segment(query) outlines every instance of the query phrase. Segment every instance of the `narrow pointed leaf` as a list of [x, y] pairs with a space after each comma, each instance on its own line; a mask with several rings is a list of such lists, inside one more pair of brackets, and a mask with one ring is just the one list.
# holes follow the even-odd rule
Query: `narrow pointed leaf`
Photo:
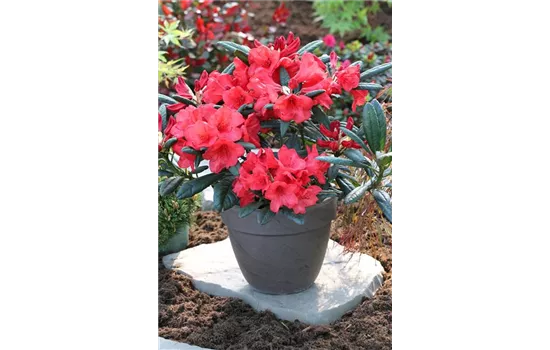
[[170, 97], [162, 94], [158, 94], [158, 101], [161, 103], [165, 103], [170, 105], [178, 103], [177, 102], [177, 101]]
[[239, 218], [243, 218], [249, 215], [259, 208], [259, 206], [263, 203], [260, 201], [256, 202], [254, 202], [244, 207], [240, 207], [239, 210], [238, 214]]
[[202, 177], [188, 181], [182, 184], [180, 188], [177, 193], [177, 198], [180, 199], [189, 198], [198, 193], [202, 191], [206, 188], [210, 186], [215, 182], [223, 176], [220, 174], [209, 174]]
[[281, 86], [288, 86], [289, 81], [290, 79], [289, 75], [287, 71], [284, 67], [281, 66], [280, 69], [280, 74], [279, 72]]
[[378, 189], [373, 191], [373, 196], [381, 209], [384, 215], [388, 220], [391, 224], [392, 222], [392, 206], [391, 199], [388, 193], [384, 191]]
[[290, 125], [290, 122], [285, 122], [281, 121], [280, 124], [280, 130], [281, 136], [284, 136], [286, 133]]
[[350, 130], [344, 127], [340, 127], [340, 130], [346, 134], [348, 136], [354, 141], [358, 144], [365, 150], [370, 153], [373, 154], [373, 153], [370, 149], [357, 134]]
[[368, 182], [354, 189], [348, 194], [346, 196], [344, 199], [344, 203], [347, 204], [351, 204], [356, 202], [364, 196], [371, 187], [372, 185], [372, 180], [369, 180]]
[[233, 73], [233, 72], [235, 68], [235, 64], [233, 63], [229, 64], [222, 72], [222, 74], [229, 74]]
[[323, 43], [323, 41], [321, 40], [317, 40], [312, 42], [311, 42], [301, 48], [297, 53], [299, 55], [301, 55], [307, 52], [313, 52], [316, 48], [320, 47]]
[[281, 208], [281, 210], [280, 210], [286, 217], [294, 222], [299, 225], [303, 225], [304, 223], [304, 215], [302, 214], [295, 214], [292, 210], [285, 208]]
[[184, 178], [180, 176], [175, 176], [177, 177], [172, 177], [167, 179], [162, 182], [160, 188], [159, 192], [162, 197], [164, 197], [174, 192], [178, 185], [179, 185], [183, 182]]
[[196, 102], [180, 96], [176, 95], [172, 95], [173, 99], [174, 99], [178, 102], [185, 104], [194, 106], [195, 108], [197, 105], [197, 103]]
[[346, 166], [351, 166], [355, 164], [352, 160], [330, 156], [320, 156], [316, 157], [317, 160], [324, 161], [333, 164], [341, 165]]
[[263, 225], [269, 222], [276, 214], [270, 210], [269, 206], [268, 206], [259, 211], [257, 215], [257, 220], [259, 224]]
[[392, 63], [390, 62], [372, 68], [361, 73], [359, 78], [363, 81], [370, 78], [382, 73], [392, 68]]
[[312, 98], [313, 98], [326, 92], [324, 89], [318, 89], [320, 90], [315, 90], [305, 94], [305, 96]]
[[381, 106], [377, 100], [372, 100], [374, 101], [366, 104], [363, 109], [363, 128], [365, 136], [371, 150], [374, 152], [383, 150], [386, 138], [386, 122], [385, 115]]
[[312, 109], [312, 119], [318, 123], [318, 124], [322, 123], [327, 129], [330, 125], [330, 121], [328, 117], [324, 112], [319, 106], [314, 106]]

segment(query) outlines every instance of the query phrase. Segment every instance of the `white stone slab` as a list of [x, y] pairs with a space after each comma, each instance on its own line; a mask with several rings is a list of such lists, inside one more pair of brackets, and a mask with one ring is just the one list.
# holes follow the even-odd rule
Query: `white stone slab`
[[297, 319], [308, 324], [328, 324], [338, 319], [346, 312], [357, 306], [360, 302], [363, 296], [373, 297], [376, 290], [383, 284], [383, 268], [377, 260], [365, 254], [356, 253], [352, 254], [343, 254], [343, 247], [331, 239], [329, 242], [327, 251], [321, 271], [314, 285], [304, 292], [287, 295], [269, 295], [257, 292], [246, 282], [239, 268], [228, 238], [212, 244], [205, 244], [163, 257], [163, 263], [168, 268], [172, 268], [192, 278], [194, 284], [197, 289], [211, 295], [233, 297], [240, 298], [257, 310], [270, 310], [281, 319], [293, 321]]
[[159, 337], [159, 350], [198, 350], [202, 349], [207, 350], [211, 350], [213, 349], [209, 349], [191, 345], [185, 343], [181, 343]]

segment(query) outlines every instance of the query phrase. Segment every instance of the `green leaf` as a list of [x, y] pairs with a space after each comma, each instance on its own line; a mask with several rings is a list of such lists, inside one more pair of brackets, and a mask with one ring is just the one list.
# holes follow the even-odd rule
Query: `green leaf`
[[323, 55], [319, 57], [322, 62], [326, 64], [327, 63], [330, 61], [330, 56], [326, 54], [323, 54]]
[[177, 142], [177, 138], [173, 137], [175, 138], [172, 138], [166, 141], [163, 147], [165, 149], [170, 149], [171, 146]]
[[192, 154], [200, 154], [200, 152], [190, 147], [186, 146], [184, 147], [183, 147], [181, 151], [185, 153]]
[[302, 214], [296, 214], [291, 210], [287, 208], [281, 208], [280, 211], [283, 214], [289, 219], [299, 225], [303, 225], [304, 223], [304, 215]]
[[237, 58], [238, 58], [244, 63], [248, 66], [249, 65], [248, 56], [248, 55], [243, 52], [239, 50], [236, 50], [234, 53]]
[[214, 210], [220, 212], [228, 209], [235, 205], [237, 201], [237, 197], [232, 190], [232, 184], [235, 177], [233, 176], [226, 176], [220, 181], [215, 184], [213, 188], [214, 189], [213, 206]]
[[259, 208], [259, 206], [263, 203], [260, 201], [256, 202], [253, 202], [244, 207], [240, 207], [239, 210], [238, 214], [239, 218], [243, 218], [249, 215]]
[[219, 41], [216, 45], [220, 46], [230, 53], [234, 53], [236, 51], [240, 51], [247, 56], [250, 50], [250, 48], [249, 47], [238, 44], [228, 41]]
[[357, 61], [353, 62], [350, 66], [354, 66], [358, 65], [360, 67], [360, 71], [363, 67], [363, 62], [361, 61]]
[[239, 113], [243, 114], [243, 112], [244, 110], [249, 108], [251, 109], [253, 108], [253, 104], [252, 103], [250, 104], [244, 104], [239, 107], [237, 111]]
[[367, 70], [360, 74], [360, 80], [365, 80], [382, 73], [388, 70], [392, 67], [392, 63], [390, 62], [372, 68], [368, 70]]
[[191, 105], [195, 107], [197, 106], [197, 104], [196, 102], [180, 96], [176, 95], [172, 95], [172, 98], [176, 100], [178, 102], [183, 103], [187, 105]]
[[263, 225], [269, 222], [269, 221], [277, 214], [271, 211], [269, 206], [266, 206], [266, 207], [259, 211], [257, 215], [257, 220], [259, 224]]
[[362, 90], [377, 91], [382, 89], [383, 87], [382, 85], [374, 83], [359, 83], [358, 88], [357, 86], [356, 90]]
[[172, 193], [177, 187], [177, 186], [183, 182], [184, 178], [180, 176], [175, 176], [177, 177], [172, 177], [167, 179], [162, 182], [160, 188], [159, 192], [162, 197], [164, 197]]
[[354, 188], [352, 184], [350, 184], [347, 180], [340, 177], [337, 177], [336, 180], [337, 183], [345, 195], [349, 194]]
[[351, 204], [356, 202], [363, 197], [372, 186], [372, 180], [369, 180], [368, 182], [354, 189], [348, 194], [346, 196], [344, 199], [344, 203], [347, 204]]
[[239, 170], [242, 164], [238, 163], [234, 166], [229, 167], [229, 172], [235, 176], [239, 176]]
[[350, 182], [355, 186], [360, 186], [359, 181], [358, 181], [352, 176], [346, 173], [338, 173], [338, 177], [341, 177], [348, 180]]
[[341, 166], [334, 164], [330, 166], [327, 172], [327, 176], [329, 181], [331, 181], [335, 179]]
[[389, 165], [391, 164], [392, 158], [392, 152], [384, 153], [380, 152], [376, 152], [376, 156], [377, 160], [380, 165], [381, 166], [385, 168]]
[[323, 40], [318, 40], [311, 42], [304, 46], [299, 50], [298, 50], [297, 54], [300, 55], [304, 54], [306, 52], [312, 52], [323, 44]]
[[189, 173], [191, 174], [198, 174], [208, 169], [209, 167], [207, 165], [203, 165], [198, 167], [194, 170]]
[[162, 131], [164, 132], [168, 122], [168, 117], [167, 113], [166, 104], [163, 103], [159, 108], [159, 112], [161, 116], [162, 124]]
[[317, 160], [324, 161], [333, 164], [341, 165], [346, 166], [351, 166], [355, 164], [352, 160], [330, 156], [320, 156], [316, 157]]
[[363, 125], [362, 125], [366, 139], [370, 147], [373, 152], [380, 151], [384, 149], [386, 138], [386, 120], [385, 115], [381, 106], [377, 100], [373, 100], [372, 102], [366, 104], [363, 109]]
[[273, 109], [273, 104], [269, 103], [271, 104], [266, 104], [264, 107], [264, 108], [269, 110], [272, 109]]
[[368, 160], [362, 153], [362, 152], [356, 149], [347, 149], [344, 151], [344, 155], [350, 159], [358, 163], [363, 163], [367, 161]]
[[324, 89], [318, 89], [320, 90], [315, 90], [305, 94], [305, 96], [312, 98], [316, 97], [317, 96], [326, 92]]
[[202, 191], [211, 185], [223, 176], [222, 174], [209, 174], [202, 177], [185, 182], [180, 188], [177, 193], [177, 198], [180, 199], [189, 198], [198, 193]]
[[175, 104], [178, 102], [172, 98], [162, 94], [158, 94], [158, 101], [161, 103], [165, 103], [170, 105]]
[[295, 134], [291, 134], [289, 138], [286, 140], [285, 145], [290, 149], [296, 149], [294, 150], [299, 151], [302, 149], [300, 141], [300, 139], [297, 134], [293, 133]]
[[234, 71], [235, 67], [235, 64], [233, 63], [229, 64], [222, 72], [222, 74], [230, 74]]
[[369, 148], [357, 134], [350, 130], [344, 127], [340, 127], [340, 130], [346, 134], [348, 136], [354, 141], [358, 144], [365, 150], [370, 153], [373, 153]]
[[388, 193], [384, 191], [377, 189], [373, 191], [373, 196], [375, 199], [378, 205], [381, 209], [384, 215], [389, 221], [391, 224], [392, 222], [392, 206], [391, 199]]
[[174, 174], [171, 172], [166, 170], [160, 169], [158, 171], [158, 176], [160, 177], [167, 176], [171, 176]]
[[281, 86], [288, 86], [288, 85], [290, 78], [287, 70], [283, 67], [281, 65], [279, 74], [280, 76], [280, 80]]
[[324, 112], [319, 106], [314, 106], [312, 109], [312, 119], [319, 124], [324, 124], [327, 129], [330, 125], [330, 121], [328, 117]]
[[290, 125], [290, 122], [285, 122], [281, 121], [280, 124], [280, 130], [281, 136], [284, 136], [286, 133]]
[[261, 128], [279, 128], [280, 126], [280, 121], [278, 120], [270, 120], [266, 121], [261, 121], [260, 124]]
[[236, 143], [239, 144], [245, 148], [247, 150], [257, 149], [255, 148], [257, 147], [253, 144], [248, 142], [240, 141]]

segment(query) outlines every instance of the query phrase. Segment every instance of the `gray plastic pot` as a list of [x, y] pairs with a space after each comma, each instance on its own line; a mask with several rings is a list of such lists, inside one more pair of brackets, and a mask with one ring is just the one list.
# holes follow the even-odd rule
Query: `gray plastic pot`
[[189, 225], [184, 225], [177, 229], [176, 234], [169, 239], [163, 246], [159, 247], [159, 255], [166, 255], [181, 251], [187, 247], [189, 240]]
[[257, 221], [257, 214], [253, 213], [244, 218], [238, 218], [238, 207], [234, 207], [222, 213], [223, 222], [227, 225], [231, 244], [242, 274], [250, 285], [259, 292], [270, 294], [285, 294], [296, 293], [307, 289], [312, 286], [320, 271], [326, 251], [330, 233], [331, 222], [336, 216], [337, 199], [331, 198], [317, 205], [307, 208], [303, 225], [299, 225], [280, 213], [276, 214], [266, 225], [260, 225]]

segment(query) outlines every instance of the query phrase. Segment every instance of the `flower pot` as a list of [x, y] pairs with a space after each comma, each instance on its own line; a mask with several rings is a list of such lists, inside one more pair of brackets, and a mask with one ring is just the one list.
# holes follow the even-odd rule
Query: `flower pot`
[[257, 214], [253, 213], [243, 218], [239, 218], [237, 206], [221, 213], [223, 221], [227, 226], [232, 247], [241, 271], [248, 283], [257, 291], [268, 294], [285, 294], [296, 293], [307, 289], [312, 286], [320, 271], [326, 251], [330, 233], [331, 222], [336, 216], [336, 209], [337, 201], [332, 198], [307, 209], [303, 225], [299, 225], [281, 213], [274, 216], [266, 225], [260, 225], [257, 221]]
[[177, 229], [176, 234], [167, 241], [163, 246], [159, 247], [159, 255], [166, 255], [181, 251], [187, 247], [189, 240], [189, 225], [183, 225]]

